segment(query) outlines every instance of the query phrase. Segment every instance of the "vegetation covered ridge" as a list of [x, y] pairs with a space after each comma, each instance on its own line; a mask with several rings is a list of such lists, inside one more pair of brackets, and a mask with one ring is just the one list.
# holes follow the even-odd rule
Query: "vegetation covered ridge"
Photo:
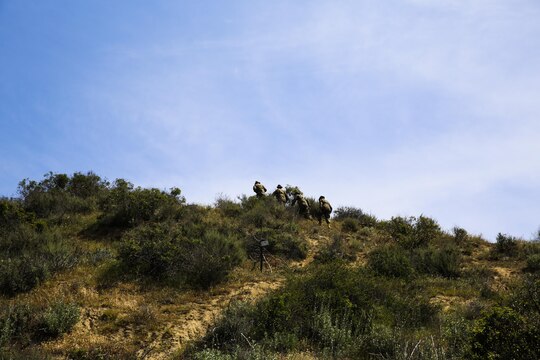
[[[540, 236], [529, 241], [500, 233], [493, 244], [458, 227], [445, 232], [435, 220], [424, 215], [383, 220], [352, 206], [335, 209], [329, 228], [314, 221], [325, 211], [314, 198], [304, 197], [310, 213], [272, 195], [240, 196], [236, 201], [221, 196], [210, 207], [187, 202], [179, 188], [167, 190], [137, 187], [122, 178], [111, 183], [92, 172], [68, 174], [47, 173], [42, 180], [21, 180], [16, 198], [0, 198], [0, 359], [443, 359], [540, 359]], [[285, 199], [302, 194], [297, 186], [284, 187]]]

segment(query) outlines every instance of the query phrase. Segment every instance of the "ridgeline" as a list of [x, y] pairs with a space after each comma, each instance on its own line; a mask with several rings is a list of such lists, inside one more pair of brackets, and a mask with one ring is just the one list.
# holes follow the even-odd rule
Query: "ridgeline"
[[[282, 204], [272, 196], [240, 196], [237, 200], [219, 197], [211, 207], [189, 203], [178, 187], [167, 191], [137, 187], [122, 178], [110, 183], [92, 172], [69, 175], [49, 173], [41, 180], [22, 180], [18, 187], [19, 198], [0, 198], [0, 359], [404, 359], [540, 359], [540, 243], [500, 234], [493, 244], [458, 227], [444, 232], [433, 218], [422, 216], [382, 220], [351, 206], [334, 209], [329, 227], [318, 224], [321, 211], [315, 198], [306, 197], [313, 220], [300, 215], [298, 205]], [[290, 199], [299, 187], [285, 186]]]

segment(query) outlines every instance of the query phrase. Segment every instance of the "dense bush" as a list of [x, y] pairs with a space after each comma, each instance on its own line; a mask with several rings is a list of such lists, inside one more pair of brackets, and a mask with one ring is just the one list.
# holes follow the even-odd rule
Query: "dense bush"
[[27, 256], [23, 256], [13, 259], [0, 259], [0, 293], [5, 295], [12, 296], [16, 294], [26, 292], [32, 289], [45, 280], [50, 274], [46, 265]]
[[69, 332], [78, 321], [80, 310], [78, 306], [72, 303], [68, 303], [63, 301], [58, 301], [48, 306], [43, 308], [23, 302], [20, 302], [0, 310], [0, 347], [12, 344], [26, 345], [32, 341], [41, 340], [57, 337], [65, 333]]
[[271, 236], [267, 238], [270, 242], [270, 246], [266, 249], [274, 255], [279, 255], [284, 257], [288, 259], [299, 260], [305, 259], [308, 253], [308, 245], [306, 241], [296, 233], [284, 233], [274, 232]]
[[342, 231], [346, 232], [350, 232], [352, 233], [357, 232], [360, 228], [360, 224], [359, 220], [352, 218], [345, 218], [342, 222], [342, 228], [341, 226]]
[[148, 189], [144, 189], [139, 187], [135, 188], [132, 184], [122, 179], [117, 179], [113, 186], [102, 200], [100, 206], [103, 214], [100, 220], [101, 224], [122, 227], [133, 227], [146, 221], [162, 221], [177, 218], [180, 213], [181, 205], [185, 202], [184, 198], [180, 196], [180, 190], [173, 187], [169, 193], [154, 188]]
[[[241, 303], [231, 306], [196, 348], [207, 348], [198, 355], [238, 356], [240, 349], [249, 349], [255, 344], [270, 354], [308, 351], [318, 358], [333, 358], [368, 359], [377, 354], [384, 354], [393, 359], [411, 337], [411, 333], [426, 326], [436, 326], [437, 308], [430, 305], [428, 299], [418, 296], [416, 287], [372, 276], [361, 268], [350, 268], [339, 262], [334, 262], [308, 269], [306, 273], [291, 279], [284, 287], [255, 304]], [[422, 351], [427, 354], [429, 350], [426, 346]]]
[[540, 254], [533, 254], [527, 257], [527, 270], [530, 271], [535, 272], [540, 271]]
[[98, 194], [106, 189], [107, 183], [103, 181], [96, 175], [90, 172], [88, 174], [76, 173], [71, 177], [65, 174], [57, 174], [49, 172], [42, 181], [38, 181], [27, 179], [22, 180], [19, 184], [18, 191], [21, 197], [25, 210], [35, 213], [38, 217], [58, 216], [61, 218], [70, 214], [83, 213], [91, 211], [96, 205]]
[[241, 198], [242, 215], [240, 217], [242, 224], [247, 227], [258, 228], [275, 228], [284, 226], [286, 224], [290, 224], [294, 219], [294, 209], [282, 205], [278, 203], [271, 197], [267, 197], [259, 199], [255, 197], [244, 197]]
[[0, 294], [12, 296], [18, 293], [29, 291], [56, 272], [74, 267], [79, 262], [80, 252], [74, 245], [66, 240], [56, 231], [45, 229], [38, 231], [32, 226], [27, 224], [22, 224], [8, 231], [0, 232]]
[[412, 249], [427, 245], [442, 234], [440, 227], [435, 220], [422, 215], [417, 218], [413, 217], [403, 218], [405, 217], [393, 217], [383, 225], [395, 241], [403, 247], [408, 249]]
[[222, 212], [223, 215], [230, 218], [235, 218], [240, 216], [242, 212], [242, 204], [233, 201], [225, 196], [222, 195], [217, 198], [215, 202], [215, 208]]
[[335, 211], [335, 219], [338, 220], [344, 220], [348, 218], [359, 220], [364, 216], [364, 212], [359, 208], [351, 207], [338, 207]]
[[329, 263], [337, 260], [352, 261], [356, 260], [359, 248], [358, 244], [355, 240], [351, 239], [347, 239], [343, 236], [339, 235], [334, 235], [331, 241], [328, 245], [321, 248], [318, 253], [314, 257], [317, 262], [325, 263]]
[[454, 227], [452, 230], [455, 242], [458, 244], [463, 244], [468, 238], [468, 234], [466, 230], [462, 228], [458, 227]]
[[85, 174], [79, 172], [75, 172], [68, 180], [66, 188], [67, 192], [75, 196], [80, 198], [87, 199], [92, 197], [99, 198], [108, 189], [109, 183], [91, 171]]
[[76, 304], [63, 302], [64, 301], [57, 301], [46, 309], [42, 316], [41, 323], [39, 330], [44, 337], [56, 337], [64, 333], [69, 332], [78, 321], [80, 316], [80, 309]]
[[511, 295], [507, 305], [515, 310], [523, 316], [531, 321], [531, 322], [536, 321], [537, 331], [540, 331], [540, 276], [537, 274], [526, 274], [526, 276], [511, 289]]
[[416, 219], [416, 223], [414, 225], [414, 235], [416, 240], [416, 244], [421, 245], [427, 244], [434, 239], [441, 235], [442, 232], [440, 227], [434, 219], [421, 215]]
[[3, 230], [5, 231], [10, 230], [23, 223], [30, 222], [33, 220], [32, 214], [25, 212], [20, 201], [14, 199], [0, 198], [0, 231]]
[[[233, 350], [238, 346], [244, 346], [246, 333], [257, 343], [265, 344], [275, 350], [289, 350], [299, 344], [299, 339], [308, 339], [322, 347], [332, 347], [336, 351], [340, 348], [351, 345], [346, 340], [369, 331], [371, 324], [371, 313], [377, 297], [376, 285], [370, 278], [359, 274], [359, 270], [351, 271], [342, 265], [333, 263], [325, 266], [299, 279], [295, 279], [283, 289], [253, 305], [243, 304], [230, 308], [203, 341], [215, 348]], [[339, 327], [343, 328], [339, 334], [332, 334], [333, 329], [337, 331]], [[325, 327], [321, 328], [322, 323]]]
[[430, 248], [417, 250], [414, 254], [413, 261], [415, 267], [417, 271], [429, 274], [442, 276], [450, 278], [459, 276], [462, 258], [460, 251], [456, 246], [447, 245], [439, 248]]
[[378, 221], [376, 217], [370, 214], [365, 213], [364, 211], [358, 208], [352, 207], [339, 207], [334, 211], [334, 216], [335, 220], [341, 220], [345, 221], [347, 219], [352, 219], [357, 220], [358, 224], [363, 227], [372, 227], [377, 225]]
[[50, 360], [54, 358], [42, 350], [22, 349], [24, 350], [12, 349], [0, 349], [0, 360]]
[[518, 241], [515, 237], [500, 233], [498, 233], [494, 250], [495, 252], [495, 256], [499, 255], [508, 256], [513, 256], [517, 255], [518, 249]]
[[19, 303], [0, 309], [0, 347], [16, 342], [23, 343], [29, 342], [34, 328], [37, 328], [38, 318], [38, 311], [27, 304], [23, 303]]
[[520, 243], [520, 247], [519, 250], [520, 256], [524, 257], [525, 259], [532, 255], [540, 255], [540, 241], [532, 240], [534, 241], [524, 241]]
[[495, 307], [484, 314], [484, 316], [476, 322], [472, 331], [470, 359], [520, 359], [527, 360], [540, 358], [540, 349], [538, 345], [540, 342], [540, 332], [536, 329], [532, 328], [520, 315], [510, 308], [506, 307]]
[[393, 246], [386, 246], [377, 248], [368, 254], [368, 266], [376, 273], [384, 276], [393, 277], [409, 277], [413, 272], [413, 268], [410, 260], [406, 252], [399, 247]]
[[295, 210], [277, 203], [273, 197], [267, 197], [259, 199], [254, 197], [245, 197], [240, 198], [242, 211], [237, 226], [237, 233], [241, 233], [245, 240], [244, 245], [249, 254], [256, 256], [255, 252], [258, 252], [258, 241], [263, 240], [269, 241], [269, 245], [267, 249], [271, 254], [285, 257], [291, 259], [305, 259], [308, 249], [306, 240], [301, 236], [296, 222], [294, 222], [295, 214]]
[[148, 225], [143, 225], [127, 233], [124, 237], [119, 252], [119, 258], [122, 264], [133, 272], [155, 278], [174, 278], [179, 279], [195, 287], [208, 287], [224, 279], [231, 269], [241, 262], [243, 255], [237, 239], [214, 231], [201, 228], [191, 229], [181, 225], [175, 225], [168, 222]]

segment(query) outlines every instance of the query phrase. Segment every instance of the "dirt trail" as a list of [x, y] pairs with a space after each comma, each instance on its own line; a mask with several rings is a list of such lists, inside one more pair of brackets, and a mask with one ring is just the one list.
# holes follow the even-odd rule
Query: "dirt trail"
[[249, 282], [243, 285], [239, 288], [223, 294], [207, 298], [202, 298], [198, 301], [188, 305], [189, 311], [164, 323], [160, 323], [160, 330], [150, 333], [146, 341], [147, 345], [137, 353], [138, 358], [151, 360], [166, 359], [172, 354], [178, 351], [190, 341], [202, 337], [214, 322], [220, 313], [233, 301], [254, 301], [270, 291], [280, 287], [283, 281], [282, 277], [269, 281]]
[[[160, 326], [160, 331], [152, 333], [146, 346], [138, 352], [138, 358], [148, 360], [159, 360], [166, 359], [183, 348], [189, 342], [201, 338], [215, 322], [220, 313], [233, 301], [255, 301], [270, 292], [282, 286], [285, 281], [284, 275], [276, 275], [272, 280], [251, 281], [226, 293], [202, 299], [198, 302], [189, 305], [189, 311], [179, 317]], [[304, 260], [291, 263], [288, 268], [302, 268], [312, 262], [321, 242], [328, 238], [319, 234], [308, 239], [308, 254]]]

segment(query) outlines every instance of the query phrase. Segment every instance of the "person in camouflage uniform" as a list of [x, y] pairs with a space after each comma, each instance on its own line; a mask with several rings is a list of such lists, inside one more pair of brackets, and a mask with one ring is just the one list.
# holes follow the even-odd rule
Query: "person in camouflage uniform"
[[310, 213], [310, 209], [309, 204], [302, 194], [302, 192], [297, 192], [291, 204], [293, 207], [297, 202], [298, 204], [298, 208], [300, 215], [301, 215], [308, 219], [312, 219], [312, 217]]
[[331, 204], [326, 200], [324, 196], [320, 196], [319, 199], [319, 212], [318, 216], [319, 224], [320, 226], [322, 223], [322, 218], [324, 217], [328, 227], [330, 226], [330, 215], [333, 209], [332, 208]]
[[259, 182], [260, 181], [255, 181], [253, 188], [253, 190], [256, 194], [257, 198], [263, 198], [267, 190], [264, 186], [264, 185]]
[[288, 199], [285, 189], [280, 185], [278, 184], [276, 189], [273, 193], [272, 195], [274, 196], [279, 203], [284, 205], [287, 203]]

